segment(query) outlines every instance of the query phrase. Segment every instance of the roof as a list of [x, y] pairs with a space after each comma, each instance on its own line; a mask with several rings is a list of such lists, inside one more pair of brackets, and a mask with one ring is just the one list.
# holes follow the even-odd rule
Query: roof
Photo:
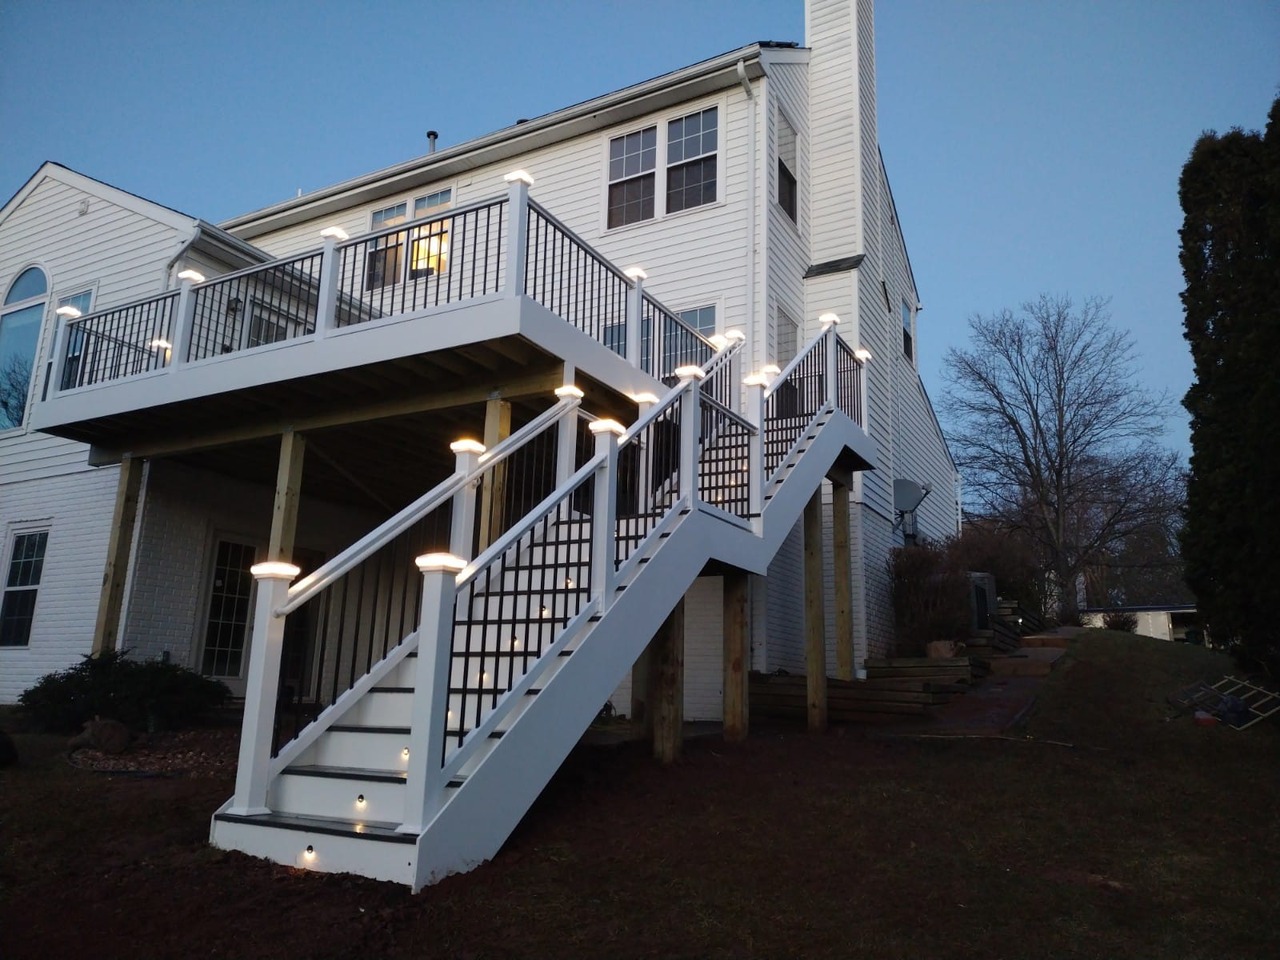
[[220, 226], [246, 239], [355, 205], [416, 188], [568, 139], [614, 125], [693, 98], [764, 76], [762, 54], [766, 51], [797, 51], [795, 43], [763, 41], [744, 46], [680, 69], [516, 124], [465, 142], [317, 190], [225, 221]]

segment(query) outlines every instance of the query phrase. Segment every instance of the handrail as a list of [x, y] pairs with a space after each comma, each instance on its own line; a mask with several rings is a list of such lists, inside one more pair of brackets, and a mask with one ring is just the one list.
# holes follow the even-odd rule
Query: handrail
[[[723, 416], [746, 429], [752, 434], [758, 434], [760, 429], [759, 425], [754, 424], [741, 414], [710, 396], [704, 395], [700, 398], [700, 404], [713, 409]], [[700, 439], [704, 442], [708, 438], [704, 437]]]
[[678, 313], [666, 306], [660, 301], [646, 292], [643, 296], [644, 300], [648, 302], [679, 328], [707, 346], [715, 353], [719, 352], [713, 343], [699, 331], [683, 320]]
[[104, 308], [78, 317], [69, 318], [64, 322], [67, 328], [78, 325], [105, 315], [143, 306], [154, 301], [158, 301], [168, 298], [176, 298], [181, 292], [177, 289], [169, 289], [153, 295], [124, 303], [116, 306]]
[[199, 291], [229, 281], [249, 276], [272, 269], [287, 266], [294, 261], [320, 255], [324, 252], [322, 247], [318, 247], [285, 256], [230, 272], [218, 275], [191, 286], [193, 291]]
[[507, 194], [499, 194], [461, 206], [444, 209], [429, 216], [400, 222], [392, 226], [354, 236], [336, 245], [338, 250], [401, 232], [407, 229], [445, 220], [463, 214], [508, 202]]
[[505, 460], [534, 435], [578, 405], [581, 401], [574, 396], [562, 399], [492, 449], [474, 470], [466, 474], [455, 473], [311, 573], [291, 586], [288, 601], [274, 611], [276, 616], [285, 616], [325, 589], [372, 553], [389, 543], [428, 513], [441, 506], [460, 490], [497, 464]]
[[652, 422], [679, 400], [681, 393], [694, 378], [684, 378], [671, 387], [666, 395], [628, 428], [618, 441], [620, 447], [630, 442]]
[[774, 392], [777, 387], [784, 383], [791, 373], [826, 336], [825, 329], [803, 347], [788, 364], [774, 379], [771, 383], [766, 386], [764, 393], [766, 400]]

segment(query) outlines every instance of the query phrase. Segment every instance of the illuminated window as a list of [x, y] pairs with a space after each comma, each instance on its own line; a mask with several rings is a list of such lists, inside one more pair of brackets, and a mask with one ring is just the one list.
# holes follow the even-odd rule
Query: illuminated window
[[412, 251], [410, 267], [410, 279], [429, 277], [447, 270], [449, 247], [449, 234], [446, 221], [437, 221], [418, 228], [412, 232]]
[[[406, 228], [371, 241], [366, 254], [365, 289], [371, 290], [429, 277], [445, 272], [448, 268], [449, 246], [449, 221], [443, 220], [415, 227], [409, 221], [410, 201], [405, 201], [371, 212], [371, 228], [373, 232], [410, 223]], [[449, 209], [452, 199], [452, 188], [446, 188], [412, 200], [413, 222]], [[405, 255], [406, 245], [409, 251], [407, 262]]]

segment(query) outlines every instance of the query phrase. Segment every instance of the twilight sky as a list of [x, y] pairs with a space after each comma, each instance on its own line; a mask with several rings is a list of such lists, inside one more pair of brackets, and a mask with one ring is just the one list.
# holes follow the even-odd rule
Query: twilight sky
[[[213, 222], [425, 153], [425, 130], [438, 129], [442, 148], [758, 40], [803, 41], [803, 0], [651, 0], [642, 4], [597, 0], [375, 0], [167, 0], [0, 0], [0, 202], [13, 194], [46, 158]], [[880, 138], [922, 301], [918, 335], [921, 373], [934, 400], [941, 397], [940, 367], [946, 347], [966, 345], [966, 317], [1017, 305], [1042, 293], [1110, 296], [1114, 323], [1135, 335], [1144, 385], [1179, 399], [1191, 380], [1191, 362], [1181, 335], [1177, 177], [1194, 141], [1204, 129], [1260, 128], [1280, 87], [1280, 2], [1276, 0], [996, 0], [884, 0], [876, 7]], [[1186, 416], [1172, 406], [1167, 444], [1187, 452]]]

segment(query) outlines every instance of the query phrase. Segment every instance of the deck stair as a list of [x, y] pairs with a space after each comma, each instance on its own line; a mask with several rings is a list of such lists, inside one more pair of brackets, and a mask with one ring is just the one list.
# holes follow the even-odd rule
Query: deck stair
[[[419, 887], [492, 858], [684, 593], [711, 561], [763, 574], [827, 472], [843, 457], [873, 463], [874, 447], [860, 426], [861, 364], [832, 328], [826, 328], [774, 381], [749, 381], [745, 413], [734, 411], [722, 378], [732, 375], [732, 343], [702, 369], [681, 368], [675, 385], [628, 429], [608, 421], [591, 422], [595, 454], [574, 458], [581, 414], [571, 397], [483, 456], [458, 449], [459, 467], [450, 479], [316, 572], [289, 587], [287, 570], [255, 568], [259, 585], [250, 677], [236, 793], [213, 817], [211, 842], [307, 869], [355, 873]], [[333, 663], [335, 697], [313, 722], [271, 757], [268, 716], [276, 683], [269, 652], [283, 631], [283, 618], [386, 550], [400, 570], [410, 553], [397, 545], [428, 513], [449, 502], [452, 554], [418, 555], [420, 603], [392, 577], [365, 578], [339, 621], [360, 636], [320, 658]], [[517, 447], [542, 430], [557, 431], [555, 482], [540, 502], [473, 557], [470, 548], [476, 497], [500, 462], [515, 470]], [[930, 707], [947, 693], [927, 684], [914, 691], [867, 685], [862, 698]], [[394, 602], [412, 613], [413, 631], [389, 645]], [[371, 582], [393, 584], [363, 601], [364, 620], [345, 616]]]

